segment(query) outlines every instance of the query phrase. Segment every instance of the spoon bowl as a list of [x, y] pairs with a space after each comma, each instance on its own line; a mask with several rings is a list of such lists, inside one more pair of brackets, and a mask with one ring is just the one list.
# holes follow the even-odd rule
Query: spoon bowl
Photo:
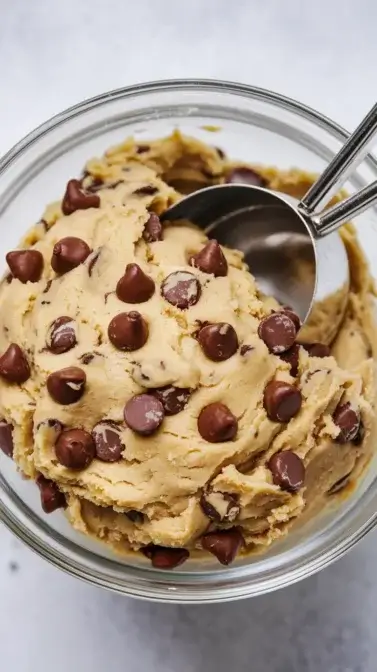
[[[163, 222], [188, 220], [200, 227], [211, 238], [215, 239], [224, 246], [240, 250], [244, 255], [245, 261], [263, 293], [274, 297], [282, 305], [288, 305], [297, 313], [304, 324], [299, 335], [301, 339], [318, 340], [312, 333], [316, 324], [321, 331], [321, 341], [328, 343], [336, 332], [344, 313], [349, 285], [349, 273], [347, 256], [340, 235], [336, 232], [316, 241], [305, 217], [296, 210], [298, 203], [293, 197], [270, 191], [264, 188], [238, 184], [228, 184], [208, 187], [190, 195], [164, 213]], [[336, 317], [326, 329], [320, 318], [328, 304]], [[338, 270], [335, 274], [331, 262], [337, 258]]]
[[232, 183], [213, 186], [194, 192], [168, 209], [162, 216], [163, 221], [189, 221], [202, 228], [209, 237], [224, 245], [241, 251], [262, 292], [277, 299], [281, 305], [289, 305], [299, 316], [303, 323], [300, 332], [300, 340], [330, 344], [338, 330], [347, 305], [349, 285], [349, 265], [346, 251], [337, 229], [350, 218], [359, 214], [377, 202], [377, 181], [325, 211], [316, 212], [316, 208], [321, 208], [346, 180], [352, 170], [360, 163], [371, 140], [377, 132], [377, 104], [375, 104], [301, 201], [259, 186]]

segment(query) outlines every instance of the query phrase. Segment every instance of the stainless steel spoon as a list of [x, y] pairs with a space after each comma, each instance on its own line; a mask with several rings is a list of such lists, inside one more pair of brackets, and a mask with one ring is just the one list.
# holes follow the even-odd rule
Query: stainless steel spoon
[[305, 323], [299, 335], [306, 340], [319, 340], [329, 344], [337, 332], [346, 307], [349, 284], [349, 264], [345, 248], [337, 230], [341, 224], [358, 215], [377, 202], [377, 181], [325, 211], [321, 210], [365, 156], [367, 146], [377, 131], [377, 105], [376, 103], [301, 201], [289, 196], [260, 187], [242, 184], [225, 184], [208, 187], [193, 193], [168, 209], [162, 216], [163, 221], [189, 220], [205, 230], [208, 235], [224, 245], [241, 250], [245, 255], [245, 260], [263, 292], [292, 307]]

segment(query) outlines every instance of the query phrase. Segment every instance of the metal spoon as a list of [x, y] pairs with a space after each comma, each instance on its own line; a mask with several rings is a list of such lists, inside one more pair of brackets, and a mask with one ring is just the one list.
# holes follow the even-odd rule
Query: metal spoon
[[318, 340], [329, 344], [336, 334], [346, 308], [349, 285], [349, 264], [345, 248], [337, 229], [344, 223], [377, 203], [377, 181], [325, 211], [314, 212], [326, 203], [365, 156], [367, 146], [377, 131], [377, 104], [375, 104], [335, 157], [301, 200], [260, 187], [242, 184], [225, 184], [208, 187], [193, 193], [168, 209], [162, 216], [163, 221], [187, 220], [194, 223], [222, 244], [243, 251], [245, 260], [263, 292], [276, 298], [280, 303], [290, 305], [304, 322], [299, 336], [305, 340]]

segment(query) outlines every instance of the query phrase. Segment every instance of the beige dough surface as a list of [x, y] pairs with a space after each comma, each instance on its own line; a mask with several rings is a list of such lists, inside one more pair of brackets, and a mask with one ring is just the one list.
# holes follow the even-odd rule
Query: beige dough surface
[[[17, 343], [27, 355], [32, 376], [20, 385], [0, 380], [0, 416], [13, 427], [14, 459], [22, 472], [34, 480], [39, 473], [56, 483], [67, 499], [66, 513], [75, 528], [108, 543], [119, 552], [137, 551], [148, 544], [200, 550], [201, 536], [209, 530], [237, 526], [244, 539], [243, 553], [258, 550], [286, 534], [293, 522], [331, 500], [329, 493], [342, 478], [352, 482], [373, 453], [376, 345], [373, 313], [373, 284], [352, 224], [341, 231], [350, 257], [352, 279], [345, 318], [332, 344], [332, 356], [318, 358], [300, 348], [298, 377], [292, 378], [288, 364], [270, 352], [257, 333], [260, 321], [278, 307], [275, 299], [262, 297], [239, 252], [223, 248], [228, 264], [228, 275], [216, 278], [189, 265], [189, 256], [202, 250], [207, 237], [194, 227], [175, 224], [165, 227], [162, 241], [147, 243], [142, 234], [151, 211], [160, 214], [185, 193], [221, 181], [236, 164], [224, 157], [213, 147], [178, 134], [152, 142], [142, 149], [131, 139], [87, 164], [84, 188], [98, 180], [100, 206], [63, 216], [59, 202], [48, 207], [40, 221], [20, 244], [40, 251], [44, 258], [43, 276], [38, 282], [3, 281], [1, 288], [0, 354], [12, 343]], [[79, 471], [66, 468], [57, 460], [55, 449], [56, 432], [46, 422], [54, 418], [67, 428], [83, 428], [89, 432], [104, 418], [118, 423], [125, 448], [119, 461], [111, 463], [94, 459], [88, 467]], [[193, 390], [187, 405], [179, 414], [164, 418], [161, 428], [153, 436], [141, 437], [124, 424], [123, 408], [132, 395], [168, 385]], [[253, 346], [245, 357], [239, 350], [224, 362], [213, 362], [205, 356], [195, 336], [203, 322], [226, 322], [235, 328], [240, 345]], [[133, 352], [121, 352], [108, 339], [108, 324], [116, 314], [137, 309], [150, 326], [147, 344]], [[268, 419], [263, 402], [264, 388], [272, 378], [298, 385], [303, 401], [300, 412], [286, 424]], [[197, 422], [201, 409], [214, 402], [224, 403], [238, 419], [238, 433], [232, 441], [209, 443], [199, 434]], [[45, 380], [52, 371], [78, 365], [87, 375], [85, 394], [77, 403], [65, 406], [55, 402], [48, 393]], [[174, 271], [188, 271], [198, 277], [202, 292], [199, 302], [186, 310], [177, 309], [163, 298], [160, 288], [164, 278]], [[150, 300], [137, 306], [119, 301], [114, 290], [128, 263], [137, 263], [154, 281], [157, 289]], [[275, 484], [267, 462], [274, 453], [289, 449], [302, 458], [306, 470], [305, 485], [297, 492], [288, 492]], [[53, 246], [67, 235], [82, 238], [93, 251], [86, 261], [71, 271], [57, 277], [50, 264]], [[365, 433], [360, 445], [337, 443], [338, 428], [331, 417], [340, 400], [347, 401], [360, 412]], [[296, 169], [284, 172], [269, 167], [253, 166], [271, 187], [300, 197], [314, 178]], [[45, 349], [49, 326], [60, 316], [70, 316], [75, 322], [77, 345], [61, 355]], [[216, 524], [208, 519], [200, 504], [201, 493], [210, 486], [214, 498], [234, 497], [240, 505], [235, 521]], [[133, 522], [125, 514], [131, 510], [143, 515]], [[331, 306], [326, 306], [322, 318], [331, 320]], [[152, 193], [136, 193], [147, 186]]]

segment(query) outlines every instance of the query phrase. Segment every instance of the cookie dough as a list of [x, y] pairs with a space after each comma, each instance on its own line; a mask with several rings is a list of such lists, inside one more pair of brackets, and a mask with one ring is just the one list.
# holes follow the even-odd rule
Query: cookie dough
[[[341, 230], [352, 268], [346, 315], [331, 345], [320, 342], [311, 324], [311, 341], [302, 342], [299, 320], [293, 312], [261, 294], [239, 251], [222, 248], [191, 224], [162, 226], [158, 215], [185, 194], [205, 186], [226, 181], [250, 182], [301, 197], [315, 177], [294, 169], [284, 172], [271, 167], [242, 165], [228, 160], [222, 151], [177, 133], [143, 145], [130, 139], [88, 163], [81, 180], [71, 179], [61, 201], [48, 206], [40, 222], [28, 233], [18, 249], [7, 253], [9, 273], [1, 284], [0, 361], [0, 447], [40, 489], [42, 508], [48, 513], [63, 507], [74, 528], [112, 546], [118, 553], [142, 552], [156, 568], [171, 569], [183, 563], [191, 555], [214, 556], [226, 566], [238, 555], [261, 550], [286, 534], [293, 524], [320, 509], [361, 472], [373, 452], [376, 334], [373, 318], [373, 283], [352, 224]], [[322, 311], [331, 320], [330, 305]]]

